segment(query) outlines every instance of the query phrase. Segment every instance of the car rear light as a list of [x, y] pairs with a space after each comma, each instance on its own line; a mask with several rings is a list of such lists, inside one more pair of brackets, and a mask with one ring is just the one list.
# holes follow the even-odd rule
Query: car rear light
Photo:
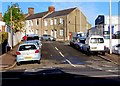
[[18, 55], [22, 54], [20, 52], [16, 52], [17, 56]]
[[36, 50], [35, 53], [39, 53], [39, 50]]
[[106, 46], [104, 46], [104, 49], [106, 49]]

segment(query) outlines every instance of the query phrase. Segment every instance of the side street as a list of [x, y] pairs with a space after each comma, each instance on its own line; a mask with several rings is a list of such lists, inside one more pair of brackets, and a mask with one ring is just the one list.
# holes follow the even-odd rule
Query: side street
[[[24, 40], [25, 42], [24, 37], [29, 35], [32, 34], [36, 34], [39, 36], [40, 40], [43, 44], [44, 46], [45, 42], [40, 39], [45, 38], [42, 36], [47, 35], [52, 37], [56, 40], [55, 41], [53, 44], [59, 45], [59, 42], [61, 45], [65, 44], [68, 46], [70, 46], [71, 41], [74, 45], [74, 48], [78, 48], [79, 41], [78, 43], [77, 38], [81, 37], [80, 39], [80, 41], [84, 35], [85, 39], [85, 40], [92, 35], [98, 35], [104, 37], [104, 46], [107, 50], [105, 54], [105, 56], [101, 55], [95, 56], [102, 58], [102, 59], [115, 64], [118, 65], [119, 65], [119, 63], [120, 59], [118, 54], [114, 54], [114, 52], [111, 53], [113, 54], [109, 54], [110, 46], [110, 27], [108, 22], [109, 20], [109, 16], [107, 15], [97, 15], [97, 18], [94, 20], [95, 24], [94, 26], [88, 22], [88, 20], [82, 10], [77, 7], [65, 8], [61, 10], [55, 10], [57, 9], [53, 6], [48, 6], [47, 10], [43, 12], [39, 12], [35, 13], [35, 9], [37, 8], [29, 7], [28, 7], [27, 11], [28, 12], [23, 14], [18, 4], [13, 4], [11, 3], [10, 7], [8, 9], [5, 14], [0, 13], [0, 31], [1, 35], [0, 42], [0, 63], [1, 61], [0, 68], [3, 69], [11, 69], [15, 67], [16, 65], [16, 52], [18, 48], [18, 47]], [[115, 47], [120, 44], [119, 43], [120, 37], [119, 39], [120, 33], [120, 32], [118, 29], [118, 17], [116, 16], [114, 16], [111, 18], [113, 22], [114, 21], [112, 28], [112, 48], [113, 46], [115, 50], [113, 51], [118, 50], [115, 52], [119, 53], [119, 47]], [[82, 54], [78, 57], [81, 57], [81, 55], [85, 55], [80, 52]], [[53, 43], [49, 40], [50, 42], [51, 45]], [[83, 49], [83, 47], [79, 47], [81, 49]], [[85, 43], [87, 42], [84, 42], [85, 46], [86, 45]], [[44, 57], [44, 53], [42, 53], [43, 55]], [[46, 51], [45, 51], [45, 52], [49, 53]], [[78, 54], [78, 53], [79, 52], [75, 53]], [[88, 56], [84, 57], [87, 58], [87, 57]], [[73, 39], [75, 38], [76, 40]], [[44, 52], [44, 47], [43, 50]]]

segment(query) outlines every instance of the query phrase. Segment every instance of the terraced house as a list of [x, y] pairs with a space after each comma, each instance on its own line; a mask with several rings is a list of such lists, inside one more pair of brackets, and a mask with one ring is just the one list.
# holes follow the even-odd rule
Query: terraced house
[[69, 40], [70, 38], [70, 33], [73, 32], [86, 32], [88, 28], [92, 27], [90, 26], [92, 25], [88, 23], [86, 18], [84, 14], [79, 10], [80, 9], [76, 7], [62, 10], [56, 11], [55, 12], [55, 8], [54, 6], [50, 6], [49, 8], [48, 6], [48, 11], [44, 12], [36, 13], [34, 15], [34, 8], [28, 8], [28, 13], [26, 19], [26, 25], [25, 30], [26, 28], [26, 34], [32, 34], [30, 33], [39, 34], [37, 35], [42, 36], [44, 34], [48, 34], [55, 37], [58, 40]]

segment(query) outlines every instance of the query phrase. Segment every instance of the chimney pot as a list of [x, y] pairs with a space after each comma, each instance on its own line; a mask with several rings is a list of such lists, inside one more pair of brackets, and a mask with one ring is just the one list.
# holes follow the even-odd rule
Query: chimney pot
[[48, 8], [48, 12], [54, 12], [55, 11], [55, 7], [53, 6], [49, 6]]
[[28, 7], [28, 14], [31, 14], [29, 15], [34, 14], [34, 8], [30, 7], [29, 9]]
[[2, 13], [0, 11], [0, 20], [2, 20]]

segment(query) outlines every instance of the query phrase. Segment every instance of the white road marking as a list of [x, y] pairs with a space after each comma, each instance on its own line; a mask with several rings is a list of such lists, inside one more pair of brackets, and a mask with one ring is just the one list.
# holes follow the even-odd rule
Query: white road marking
[[59, 53], [63, 58], [64, 56], [60, 51]]
[[120, 75], [97, 75], [95, 76], [91, 76], [94, 77], [119, 77]]
[[55, 47], [56, 50], [59, 50], [57, 49], [59, 48]]
[[90, 67], [94, 69], [103, 70], [103, 69], [97, 66], [88, 65], [86, 66]]
[[[75, 65], [71, 63], [67, 58], [66, 60], [71, 66], [76, 67]], [[63, 57], [65, 57], [60, 51], [59, 54]]]
[[108, 72], [118, 72], [120, 70], [105, 70]]
[[75, 65], [71, 63], [67, 58], [66, 60], [71, 66], [76, 67]]

